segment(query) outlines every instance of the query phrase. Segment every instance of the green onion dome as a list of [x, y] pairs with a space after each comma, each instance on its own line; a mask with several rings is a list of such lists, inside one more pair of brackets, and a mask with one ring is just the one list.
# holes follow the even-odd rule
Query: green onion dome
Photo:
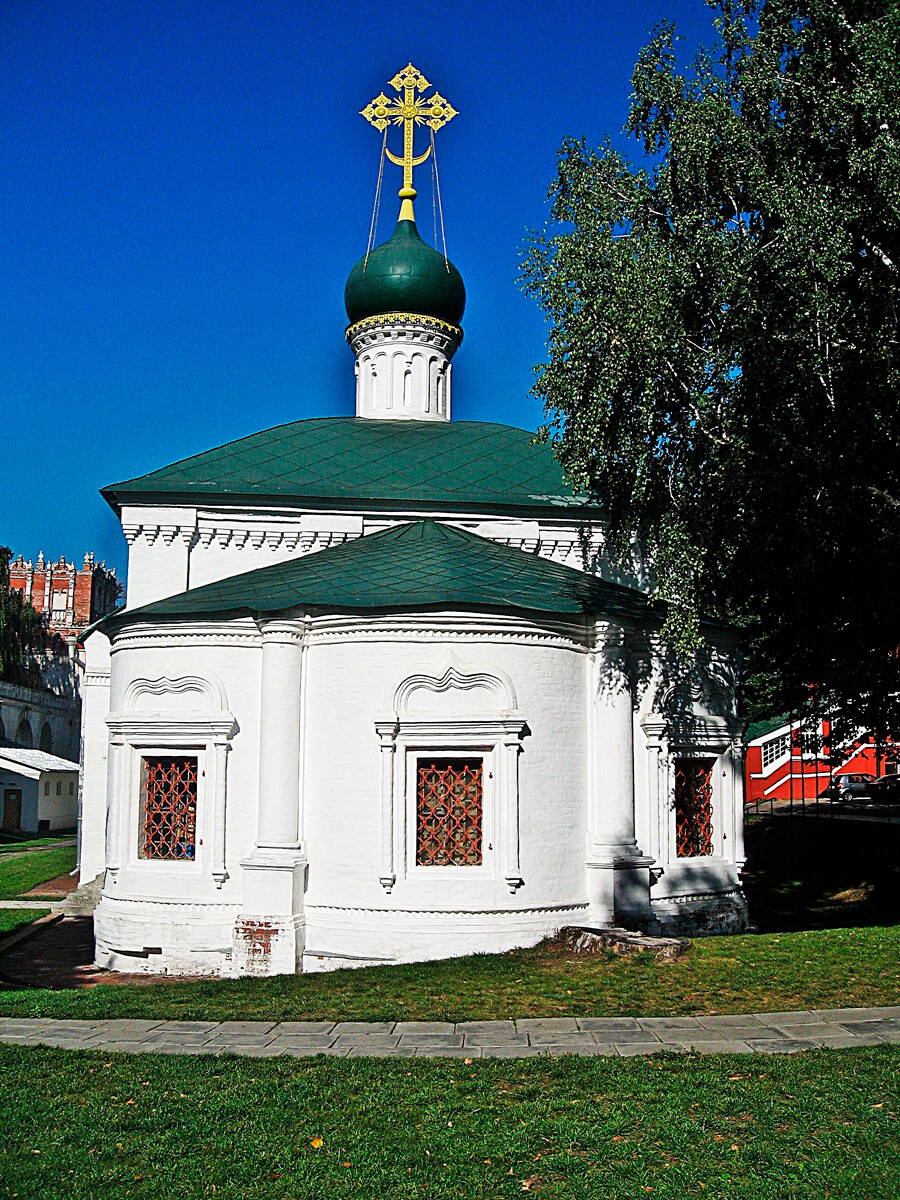
[[459, 326], [465, 307], [465, 286], [457, 269], [440, 254], [421, 239], [413, 220], [402, 215], [391, 238], [359, 261], [350, 273], [345, 290], [345, 305], [350, 325], [370, 317], [399, 313], [421, 315]]

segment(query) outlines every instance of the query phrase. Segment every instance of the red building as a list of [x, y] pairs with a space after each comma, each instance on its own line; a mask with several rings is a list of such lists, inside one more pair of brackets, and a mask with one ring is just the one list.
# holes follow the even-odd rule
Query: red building
[[18, 590], [44, 618], [48, 629], [66, 638], [76, 635], [114, 609], [121, 590], [114, 568], [107, 569], [105, 563], [95, 564], [92, 552], [85, 555], [81, 569], [62, 558], [54, 563], [47, 563], [41, 552], [35, 563], [23, 560], [22, 554], [9, 563], [10, 590]]
[[855, 774], [876, 778], [896, 771], [896, 763], [885, 764], [870, 735], [863, 735], [847, 750], [839, 750], [829, 745], [830, 728], [828, 720], [797, 722], [783, 715], [749, 726], [745, 736], [745, 800], [748, 805], [767, 801], [816, 799], [840, 776]]

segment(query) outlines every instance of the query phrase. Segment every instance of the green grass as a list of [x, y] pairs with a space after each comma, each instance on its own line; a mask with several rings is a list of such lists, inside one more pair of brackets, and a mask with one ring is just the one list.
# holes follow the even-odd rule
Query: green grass
[[36, 850], [8, 860], [0, 858], [0, 899], [5, 900], [17, 897], [41, 883], [73, 870], [76, 864], [76, 846], [53, 846], [45, 850]]
[[900, 926], [699, 939], [681, 960], [669, 963], [602, 955], [574, 958], [552, 943], [500, 955], [262, 979], [173, 981], [137, 986], [119, 985], [64, 991], [0, 991], [0, 1015], [100, 1018], [129, 1016], [168, 1019], [493, 1019], [529, 1016], [733, 1013], [900, 1003]]
[[0, 937], [7, 935], [50, 913], [50, 909], [0, 909]]
[[64, 840], [72, 840], [75, 835], [74, 830], [61, 835], [51, 835], [43, 837], [18, 841], [0, 841], [0, 858], [5, 854], [22, 852], [37, 848], [52, 846]]
[[559, 1200], [681, 1200], [698, 1197], [708, 1200], [895, 1200], [900, 1191], [897, 1125], [900, 1046], [766, 1058], [737, 1056], [498, 1061], [310, 1060], [109, 1055], [38, 1048], [0, 1048], [0, 1086], [5, 1099], [0, 1195], [45, 1200], [57, 1197], [259, 1200], [463, 1198], [467, 1200], [509, 1200], [528, 1192]]

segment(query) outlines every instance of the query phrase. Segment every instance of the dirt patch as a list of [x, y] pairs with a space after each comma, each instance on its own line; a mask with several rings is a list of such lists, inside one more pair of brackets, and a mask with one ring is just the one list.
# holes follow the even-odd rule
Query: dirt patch
[[62, 899], [77, 889], [79, 880], [77, 875], [66, 873], [55, 878], [44, 882], [24, 893], [20, 898], [25, 899], [41, 898]]
[[[66, 917], [37, 933], [0, 958], [0, 985], [17, 987], [57, 989], [88, 988], [100, 985], [158, 985], [167, 982], [191, 982], [195, 977], [162, 976], [154, 974], [110, 972], [94, 966], [93, 917]], [[42, 892], [47, 885], [41, 885]]]

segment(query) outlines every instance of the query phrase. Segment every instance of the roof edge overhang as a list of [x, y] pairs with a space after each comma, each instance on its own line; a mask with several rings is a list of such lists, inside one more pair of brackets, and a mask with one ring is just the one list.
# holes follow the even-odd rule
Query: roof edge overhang
[[413, 498], [393, 499], [330, 496], [326, 497], [287, 493], [236, 493], [211, 490], [191, 491], [154, 491], [121, 493], [117, 490], [122, 486], [117, 484], [100, 489], [100, 494], [120, 519], [123, 505], [174, 505], [197, 506], [205, 504], [221, 507], [276, 507], [294, 506], [317, 511], [352, 511], [366, 513], [400, 513], [415, 509], [461, 514], [467, 513], [512, 516], [534, 519], [551, 513], [596, 520], [606, 515], [603, 506], [580, 503], [576, 498], [560, 497], [558, 502], [512, 503], [473, 500], [459, 501], [433, 500]]
[[471, 614], [492, 617], [514, 616], [534, 623], [551, 622], [556, 624], [586, 627], [598, 620], [614, 620], [626, 623], [636, 629], [655, 630], [661, 626], [663, 615], [651, 610], [642, 618], [599, 608], [582, 612], [534, 609], [509, 604], [497, 605], [471, 605], [449, 602], [439, 602], [433, 604], [378, 606], [296, 605], [281, 609], [263, 610], [247, 606], [201, 612], [153, 613], [141, 608], [110, 615], [102, 620], [106, 632], [113, 636], [132, 623], [152, 624], [161, 626], [204, 622], [248, 620], [260, 623], [276, 619], [301, 621], [330, 616], [358, 617], [363, 620], [374, 617], [452, 614]]

